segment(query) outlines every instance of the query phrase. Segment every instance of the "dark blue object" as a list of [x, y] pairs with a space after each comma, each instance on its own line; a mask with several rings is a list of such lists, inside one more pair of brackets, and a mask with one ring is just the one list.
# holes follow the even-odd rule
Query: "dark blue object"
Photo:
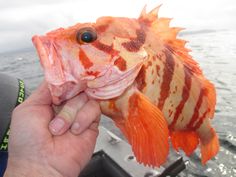
[[93, 28], [87, 27], [80, 29], [77, 33], [76, 37], [78, 42], [81, 44], [86, 43], [90, 43], [96, 40], [97, 39], [97, 35], [96, 31]]
[[93, 41], [93, 36], [91, 32], [87, 31], [88, 32], [83, 32], [85, 33], [81, 34], [81, 40], [84, 42], [88, 43], [92, 41]]
[[9, 152], [1, 151], [0, 152], [0, 177], [3, 177], [3, 175], [5, 171], [7, 165], [8, 153]]
[[12, 112], [15, 107], [24, 101], [28, 94], [25, 89], [25, 85], [23, 81], [7, 75], [3, 74], [0, 73], [0, 83], [1, 81], [0, 88], [0, 139], [0, 177], [2, 177], [6, 168], [7, 164], [8, 154], [8, 149], [9, 135], [10, 129], [9, 131], [11, 116]]

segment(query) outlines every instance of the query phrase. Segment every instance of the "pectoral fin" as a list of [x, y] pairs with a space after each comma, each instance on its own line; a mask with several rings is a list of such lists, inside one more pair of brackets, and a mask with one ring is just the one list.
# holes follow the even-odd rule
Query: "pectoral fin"
[[132, 146], [132, 149], [136, 157], [137, 161], [142, 163], [146, 165], [159, 167], [161, 165], [166, 161], [168, 154], [169, 150], [168, 137], [168, 126], [163, 114], [156, 106], [152, 104], [146, 96], [137, 91], [133, 93], [133, 94], [129, 96], [128, 107], [128, 112], [127, 116], [122, 123], [117, 123], [120, 128], [127, 138], [129, 142]]

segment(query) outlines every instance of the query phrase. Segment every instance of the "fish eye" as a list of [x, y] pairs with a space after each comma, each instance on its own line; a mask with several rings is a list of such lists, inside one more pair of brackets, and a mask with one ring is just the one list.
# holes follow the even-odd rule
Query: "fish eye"
[[76, 37], [77, 40], [79, 44], [90, 43], [96, 40], [97, 38], [97, 34], [95, 30], [96, 29], [94, 29], [91, 27], [84, 27], [86, 28], [82, 28], [77, 32]]

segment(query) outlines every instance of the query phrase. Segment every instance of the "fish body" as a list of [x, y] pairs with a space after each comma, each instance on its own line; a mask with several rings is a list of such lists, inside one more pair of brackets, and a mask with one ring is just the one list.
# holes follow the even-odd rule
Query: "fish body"
[[86, 92], [88, 96], [99, 101], [102, 113], [113, 119], [115, 123], [122, 131], [131, 145], [138, 162], [146, 165], [159, 167], [166, 161], [169, 150], [169, 138], [175, 150], [181, 149], [190, 156], [200, 143], [202, 160], [203, 164], [216, 155], [219, 149], [218, 138], [210, 123], [214, 115], [216, 100], [215, 86], [205, 78], [196, 61], [189, 55], [189, 51], [185, 46], [186, 41], [177, 38], [177, 34], [182, 28], [169, 27], [170, 19], [166, 18], [158, 18], [157, 14], [160, 6], [147, 13], [145, 7], [139, 18], [135, 19], [119, 17], [101, 17], [94, 23], [77, 24], [66, 29], [61, 28], [48, 33], [44, 36], [33, 36], [33, 42], [37, 49], [44, 72], [55, 104], [59, 104], [64, 101], [73, 97], [81, 92]]

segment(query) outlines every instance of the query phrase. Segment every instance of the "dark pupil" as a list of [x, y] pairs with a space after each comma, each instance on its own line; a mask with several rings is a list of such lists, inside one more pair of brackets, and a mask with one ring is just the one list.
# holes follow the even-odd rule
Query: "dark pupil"
[[76, 35], [76, 39], [79, 44], [89, 43], [94, 42], [97, 38], [97, 34], [95, 29], [89, 27], [86, 27], [82, 28], [78, 30]]
[[81, 40], [84, 42], [88, 43], [93, 41], [93, 36], [91, 32], [87, 31], [81, 34]]

